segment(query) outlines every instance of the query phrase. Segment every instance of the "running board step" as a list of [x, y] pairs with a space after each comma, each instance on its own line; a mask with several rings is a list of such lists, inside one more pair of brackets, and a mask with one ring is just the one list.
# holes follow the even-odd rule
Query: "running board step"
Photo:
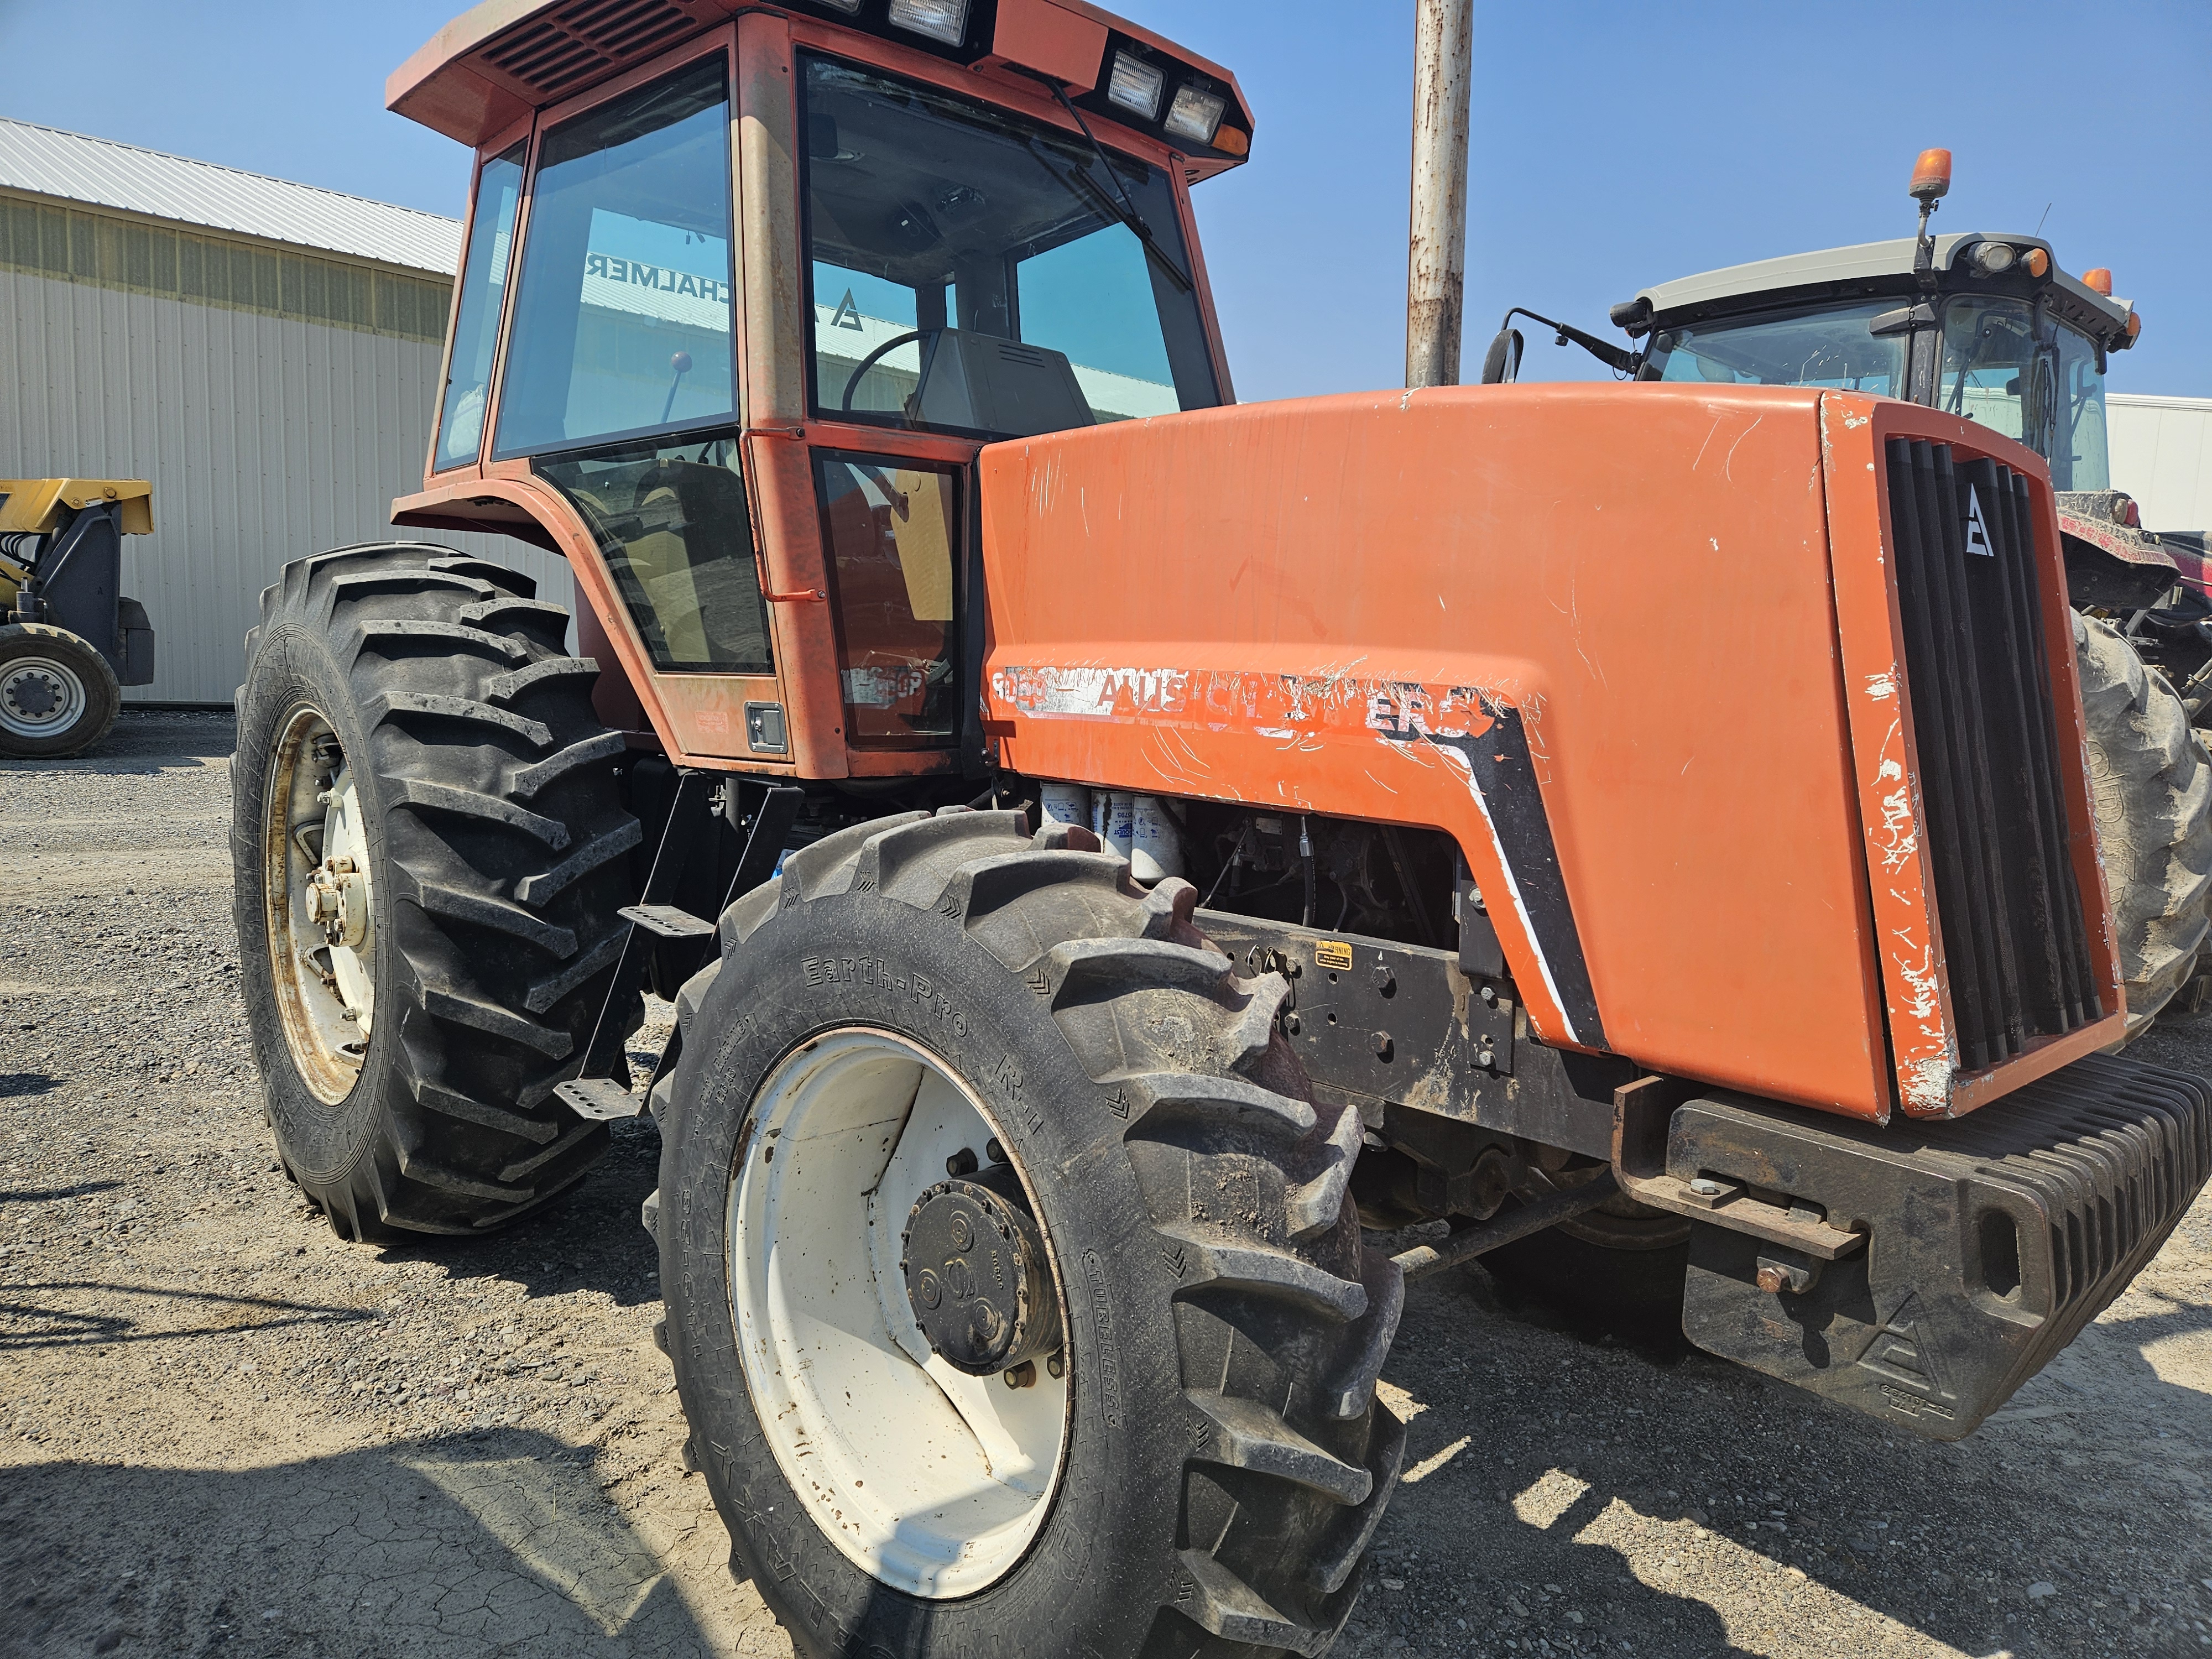
[[610, 1078], [580, 1078], [559, 1084], [554, 1091], [556, 1097], [581, 1118], [595, 1121], [612, 1121], [637, 1116], [645, 1104], [646, 1096], [633, 1093]]
[[641, 904], [622, 908], [617, 915], [654, 935], [667, 939], [698, 938], [715, 933], [716, 924], [670, 904]]

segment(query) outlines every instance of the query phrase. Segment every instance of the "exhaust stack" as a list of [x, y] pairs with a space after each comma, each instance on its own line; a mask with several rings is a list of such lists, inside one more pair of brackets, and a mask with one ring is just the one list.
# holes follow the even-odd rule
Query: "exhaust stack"
[[1466, 231], [1473, 0], [1418, 0], [1412, 173], [1406, 385], [1412, 388], [1458, 384], [1462, 349]]

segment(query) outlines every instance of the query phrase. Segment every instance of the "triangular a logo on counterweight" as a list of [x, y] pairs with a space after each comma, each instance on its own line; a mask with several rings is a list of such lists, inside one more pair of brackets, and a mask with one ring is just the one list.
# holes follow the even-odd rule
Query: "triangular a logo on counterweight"
[[1967, 512], [1965, 523], [1966, 550], [1968, 554], [1995, 557], [1994, 549], [1988, 533], [1976, 489], [1970, 483]]
[[1861, 1367], [1926, 1398], [1942, 1400], [1950, 1397], [1939, 1376], [1933, 1350], [1920, 1327], [1923, 1318], [1917, 1291], [1910, 1291], [1875, 1333], [1857, 1362]]

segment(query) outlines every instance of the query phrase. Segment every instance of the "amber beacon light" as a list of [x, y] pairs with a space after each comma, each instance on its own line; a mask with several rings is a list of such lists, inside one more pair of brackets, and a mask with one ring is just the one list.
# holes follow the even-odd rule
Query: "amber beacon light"
[[1946, 195], [1950, 186], [1952, 172], [1952, 153], [1948, 149], [1930, 148], [1922, 151], [1916, 161], [1908, 192], [1915, 199], [1931, 202]]

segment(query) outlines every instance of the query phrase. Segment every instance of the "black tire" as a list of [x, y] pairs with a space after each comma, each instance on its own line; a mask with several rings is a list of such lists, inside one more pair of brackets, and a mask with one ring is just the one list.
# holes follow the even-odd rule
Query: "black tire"
[[[625, 932], [617, 909], [631, 900], [626, 854], [641, 836], [618, 796], [614, 766], [623, 740], [599, 724], [591, 709], [592, 665], [565, 654], [566, 611], [537, 600], [528, 577], [434, 546], [398, 544], [352, 548], [293, 563], [262, 597], [262, 622], [249, 635], [234, 775], [234, 913], [251, 1032], [277, 1148], [287, 1170], [343, 1237], [369, 1240], [398, 1232], [480, 1233], [514, 1221], [576, 1181], [607, 1147], [607, 1126], [579, 1119], [551, 1095], [556, 1083], [576, 1073]], [[375, 903], [374, 1018], [356, 1082], [337, 1100], [318, 1097], [280, 1008], [262, 834], [280, 738], [307, 708], [326, 718], [360, 792]]]
[[[665, 1121], [659, 1224], [671, 1352], [697, 1457], [733, 1540], [733, 1557], [809, 1658], [1012, 1652], [1133, 1659], [1321, 1652], [1349, 1616], [1367, 1546], [1395, 1486], [1404, 1431], [1373, 1392], [1403, 1298], [1395, 1265], [1363, 1248], [1346, 1182], [1360, 1144], [1357, 1114], [1310, 1106], [1303, 1073], [1273, 1025], [1286, 986], [1276, 975], [1243, 981], [1190, 927], [1195, 890], [1174, 879], [1146, 894], [1085, 832], [1054, 823], [1031, 841], [1020, 814], [951, 810], [856, 826], [790, 856], [779, 878], [736, 903], [721, 921], [721, 952], [680, 1000], [685, 1043]], [[727, 1192], [763, 1079], [811, 1035], [859, 1023], [926, 1047], [982, 1101], [1006, 1135], [1060, 1263], [1073, 1405], [1060, 1492], [1028, 1552], [990, 1587], [959, 1600], [921, 1601], [886, 1586], [839, 1551], [806, 1514], [761, 1431], [735, 1346], [726, 1243]]]
[[91, 643], [70, 630], [42, 623], [0, 624], [0, 757], [30, 759], [69, 757], [81, 753], [107, 734], [120, 711], [121, 688], [113, 668]]
[[2191, 976], [2212, 923], [2212, 757], [2164, 676], [2148, 669], [2127, 639], [2108, 623], [2075, 611], [2073, 629], [2081, 688], [2096, 830], [2113, 915], [2127, 1001], [2126, 1035], [2137, 1036]]

